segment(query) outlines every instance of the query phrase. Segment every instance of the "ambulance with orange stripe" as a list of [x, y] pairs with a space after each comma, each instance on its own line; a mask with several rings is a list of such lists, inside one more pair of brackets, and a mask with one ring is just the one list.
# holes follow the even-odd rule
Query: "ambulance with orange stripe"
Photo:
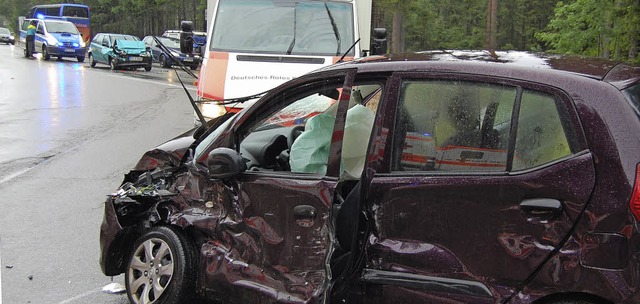
[[[371, 0], [335, 0], [327, 1], [305, 0], [208, 0], [208, 26], [206, 47], [197, 83], [198, 107], [207, 120], [221, 115], [226, 112], [236, 112], [251, 104], [263, 93], [284, 82], [306, 73], [342, 60], [352, 59], [374, 53], [386, 52], [386, 47], [376, 47], [377, 52], [370, 52]], [[376, 39], [378, 46], [386, 44], [384, 29], [375, 29], [381, 39]]]

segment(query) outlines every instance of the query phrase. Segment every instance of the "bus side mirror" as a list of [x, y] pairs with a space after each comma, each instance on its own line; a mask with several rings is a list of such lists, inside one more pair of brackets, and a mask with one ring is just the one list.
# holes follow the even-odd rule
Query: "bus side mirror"
[[371, 55], [382, 55], [387, 53], [387, 29], [385, 28], [374, 28], [373, 31], [373, 38], [371, 50]]
[[182, 21], [180, 26], [181, 30], [180, 35], [180, 52], [182, 53], [189, 54], [193, 53], [193, 46], [194, 42], [193, 37], [193, 31], [194, 27], [192, 21]]

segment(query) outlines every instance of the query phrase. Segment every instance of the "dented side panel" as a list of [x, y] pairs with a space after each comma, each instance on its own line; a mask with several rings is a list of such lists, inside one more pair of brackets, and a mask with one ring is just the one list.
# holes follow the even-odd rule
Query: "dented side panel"
[[[268, 177], [249, 174], [244, 174], [238, 181], [225, 183], [216, 180], [211, 182], [209, 187], [228, 194], [221, 197], [214, 190], [204, 194], [204, 198], [215, 212], [224, 215], [215, 230], [215, 235], [202, 246], [201, 250], [204, 273], [203, 278], [203, 285], [214, 289], [224, 289], [225, 303], [268, 303], [273, 302], [300, 303], [317, 302], [321, 296], [327, 276], [325, 260], [330, 243], [326, 226], [335, 183], [319, 180], [294, 179], [290, 177]], [[302, 210], [297, 206], [302, 206], [307, 210], [314, 210], [315, 215], [308, 217], [297, 213], [293, 210]]]
[[[555, 287], [570, 292], [574, 286], [571, 277], [561, 275], [564, 269], [575, 268], [577, 261], [568, 261], [564, 264], [545, 263], [569, 232], [583, 209], [594, 186], [593, 160], [590, 154], [584, 154], [540, 170], [515, 176], [420, 176], [402, 178], [384, 177], [374, 178], [370, 193], [374, 230], [368, 241], [368, 259], [365, 271], [385, 274], [363, 278], [372, 286], [386, 286], [366, 295], [380, 303], [396, 299], [401, 292], [401, 298], [409, 298], [417, 293], [429, 298], [437, 298], [443, 294], [452, 294], [463, 303], [481, 303], [483, 298], [498, 302], [508, 298], [542, 264], [544, 272], [560, 272]], [[548, 198], [563, 201], [563, 213], [553, 220], [546, 221], [532, 218], [521, 210], [520, 203], [531, 198]]]

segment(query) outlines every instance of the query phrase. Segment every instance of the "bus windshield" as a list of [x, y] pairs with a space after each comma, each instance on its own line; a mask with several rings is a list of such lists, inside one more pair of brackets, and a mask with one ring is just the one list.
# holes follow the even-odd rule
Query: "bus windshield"
[[[313, 1], [275, 0], [269, 1], [251, 0], [221, 0], [215, 18], [210, 47], [211, 51], [226, 51], [299, 55], [316, 55], [333, 56], [344, 55], [354, 42], [354, 31], [353, 8], [352, 4], [348, 3]], [[352, 49], [348, 55], [354, 55]]]
[[64, 33], [79, 34], [79, 33], [75, 25], [71, 23], [65, 22], [45, 21], [47, 28], [48, 32], [53, 33]]

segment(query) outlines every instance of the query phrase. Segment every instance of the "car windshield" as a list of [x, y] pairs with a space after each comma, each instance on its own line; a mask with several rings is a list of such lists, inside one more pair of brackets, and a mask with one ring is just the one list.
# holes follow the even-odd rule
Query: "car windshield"
[[229, 125], [234, 119], [235, 115], [228, 118], [225, 122], [220, 125], [213, 131], [202, 140], [195, 149], [195, 154], [194, 161], [200, 159], [204, 153], [211, 144]]
[[[333, 56], [345, 53], [354, 42], [354, 34], [352, 13], [353, 9], [352, 5], [348, 3], [333, 3], [310, 1], [267, 1], [245, 0], [221, 0], [217, 12], [211, 42], [211, 50], [236, 51], [240, 52], [309, 55], [320, 55]], [[352, 50], [349, 54], [354, 55]]]
[[169, 48], [180, 48], [180, 42], [178, 39], [166, 37], [155, 37], [158, 38], [163, 45]]
[[111, 45], [114, 45], [116, 40], [124, 40], [135, 41], [139, 41], [139, 38], [135, 37], [136, 36], [124, 35], [111, 35], [110, 37]]
[[0, 34], [10, 34], [10, 31], [8, 29], [4, 28], [0, 28]]
[[45, 21], [46, 26], [49, 33], [64, 33], [79, 34], [79, 33], [76, 27], [73, 23], [61, 22], [57, 22]]

